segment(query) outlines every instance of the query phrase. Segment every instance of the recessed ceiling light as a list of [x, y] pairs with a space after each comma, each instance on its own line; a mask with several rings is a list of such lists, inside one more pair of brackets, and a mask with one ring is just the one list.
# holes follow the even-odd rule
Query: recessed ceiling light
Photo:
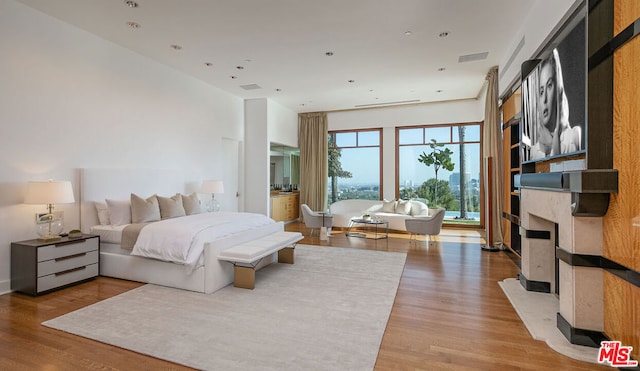
[[209, 62], [205, 62], [204, 65], [208, 67], [212, 67], [213, 65], [213, 63]]
[[136, 8], [138, 7], [138, 3], [134, 1], [128, 0], [124, 1], [124, 2], [128, 7], [132, 8]]
[[439, 70], [437, 71], [441, 72], [446, 70], [446, 68], [445, 67], [441, 67], [437, 69]]
[[331, 51], [329, 51], [324, 54], [327, 56], [332, 56], [335, 54]]
[[176, 44], [174, 44], [170, 45], [171, 48], [177, 51], [182, 49], [182, 47], [181, 46]]
[[445, 31], [444, 31], [440, 33], [439, 36], [439, 37], [443, 38], [448, 36], [449, 34], [449, 32]]
[[140, 24], [139, 24], [135, 22], [128, 22], [126, 23], [129, 28], [135, 29], [140, 28]]
[[408, 36], [412, 35], [412, 31], [405, 31], [404, 35]]

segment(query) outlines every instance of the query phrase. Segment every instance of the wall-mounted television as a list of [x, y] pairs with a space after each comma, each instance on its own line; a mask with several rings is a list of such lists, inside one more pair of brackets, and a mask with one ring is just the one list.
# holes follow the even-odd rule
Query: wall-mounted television
[[526, 61], [522, 66], [522, 121], [521, 125], [522, 163], [533, 162], [586, 152], [585, 133], [587, 129], [586, 106], [587, 75], [586, 38], [586, 16], [579, 14], [566, 23], [565, 27], [540, 55], [538, 59]]

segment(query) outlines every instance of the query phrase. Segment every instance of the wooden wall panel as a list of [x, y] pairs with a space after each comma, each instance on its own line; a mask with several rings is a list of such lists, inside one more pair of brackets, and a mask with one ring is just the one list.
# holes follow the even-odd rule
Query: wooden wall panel
[[[612, 194], [609, 209], [604, 219], [604, 256], [636, 271], [640, 271], [640, 191], [640, 159], [638, 143], [640, 136], [640, 108], [637, 103], [640, 92], [640, 37], [636, 37], [615, 52], [614, 59], [614, 168], [618, 169], [619, 175], [618, 193]], [[640, 15], [640, 2], [615, 1], [615, 29], [623, 29], [630, 23], [617, 24], [626, 21], [630, 19], [636, 20]]]
[[[613, 132], [613, 167], [619, 171], [618, 193], [612, 194], [608, 212], [603, 219], [603, 255], [612, 260], [640, 272], [640, 153], [638, 143], [640, 136], [640, 107], [636, 104], [640, 93], [640, 37], [636, 37], [616, 51], [614, 55]], [[619, 340], [625, 345], [633, 347], [632, 358], [640, 360], [640, 288], [605, 271], [604, 278], [604, 324], [605, 334], [612, 339]], [[614, 34], [617, 34], [640, 17], [640, 1], [614, 0]]]
[[612, 274], [604, 271], [604, 311], [605, 315], [604, 328], [606, 334], [613, 340], [621, 341], [623, 345], [629, 346], [633, 346], [633, 359], [640, 359], [640, 349], [638, 345], [640, 341], [640, 288], [632, 285]]
[[640, 1], [616, 0], [614, 2], [614, 34], [618, 34], [628, 26], [637, 20], [640, 16]]
[[521, 111], [521, 93], [519, 87], [510, 97], [506, 99], [502, 106], [503, 116], [503, 123], [505, 123], [512, 119], [515, 115]]
[[[510, 146], [511, 148], [510, 138], [512, 127], [508, 127], [503, 130], [503, 136], [502, 149], [503, 153], [502, 164], [502, 192], [503, 212], [510, 213], [511, 208], [510, 185]], [[511, 235], [510, 222], [502, 217], [503, 227], [502, 229], [503, 233], [503, 241], [507, 246], [511, 247]]]

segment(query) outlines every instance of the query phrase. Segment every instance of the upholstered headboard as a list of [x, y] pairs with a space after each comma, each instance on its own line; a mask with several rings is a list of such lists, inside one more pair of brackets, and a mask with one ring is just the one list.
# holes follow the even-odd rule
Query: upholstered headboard
[[99, 224], [94, 203], [95, 201], [104, 202], [105, 199], [130, 200], [130, 194], [134, 193], [142, 197], [147, 197], [153, 194], [164, 196], [170, 196], [176, 193], [192, 193], [199, 187], [199, 181], [186, 181], [183, 171], [174, 169], [109, 169], [85, 168], [80, 170], [80, 225], [82, 232], [88, 233], [91, 226]]

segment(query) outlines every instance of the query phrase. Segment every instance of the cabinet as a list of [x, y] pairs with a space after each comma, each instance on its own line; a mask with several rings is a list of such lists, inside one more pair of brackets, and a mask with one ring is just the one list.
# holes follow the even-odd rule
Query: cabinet
[[55, 242], [43, 242], [36, 239], [11, 243], [11, 289], [32, 295], [38, 295], [59, 288], [89, 279], [99, 275], [99, 236], [84, 235], [77, 238], [69, 238], [65, 237]]
[[277, 221], [289, 222], [299, 218], [299, 192], [294, 192], [290, 193], [279, 193], [271, 195], [271, 218]]
[[520, 172], [520, 133], [521, 111], [521, 91], [519, 87], [509, 96], [504, 99], [501, 107], [502, 119], [503, 140], [502, 144], [503, 162], [502, 166], [503, 192], [502, 198], [503, 202], [503, 240], [508, 249], [520, 257], [519, 212], [520, 214], [519, 190], [516, 185]]

